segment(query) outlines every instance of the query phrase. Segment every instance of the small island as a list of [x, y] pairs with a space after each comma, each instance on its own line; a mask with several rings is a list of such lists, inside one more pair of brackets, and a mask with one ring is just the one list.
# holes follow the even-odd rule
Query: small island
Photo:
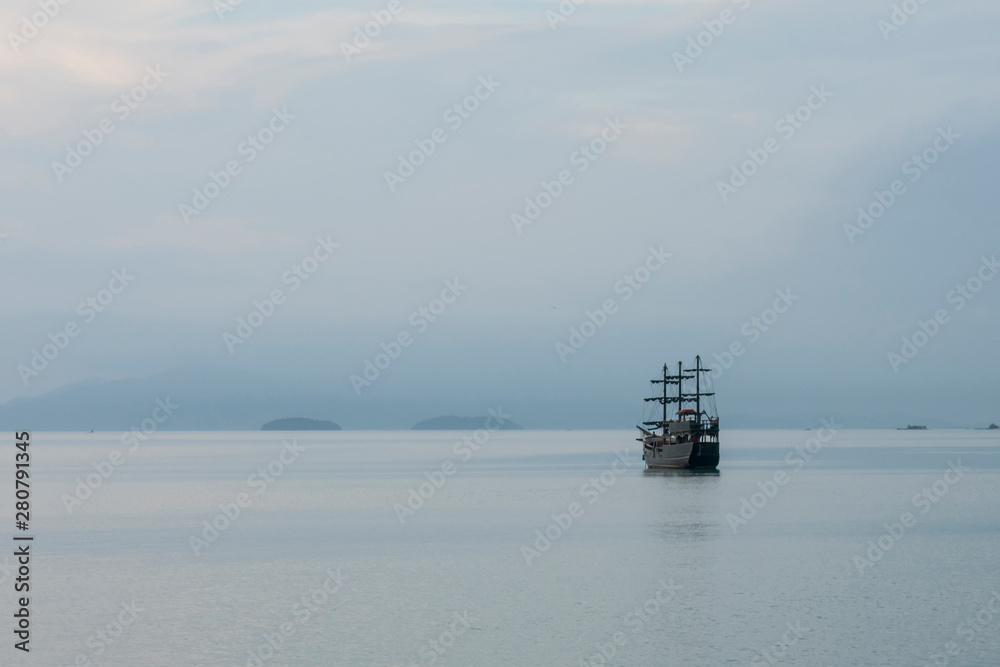
[[286, 418], [273, 420], [266, 423], [261, 427], [261, 431], [333, 431], [342, 430], [340, 426], [335, 422], [324, 420], [318, 420], [307, 418], [295, 417], [297, 418]]
[[909, 425], [904, 428], [897, 428], [897, 430], [908, 430], [906, 431], [915, 430], [927, 430], [927, 426], [923, 425]]
[[[411, 430], [473, 430], [487, 428], [486, 422], [490, 419], [490, 424], [496, 424], [489, 416], [463, 417], [449, 415], [436, 417], [422, 421], [414, 425]], [[506, 420], [499, 426], [499, 430], [522, 430], [523, 427], [509, 420]]]

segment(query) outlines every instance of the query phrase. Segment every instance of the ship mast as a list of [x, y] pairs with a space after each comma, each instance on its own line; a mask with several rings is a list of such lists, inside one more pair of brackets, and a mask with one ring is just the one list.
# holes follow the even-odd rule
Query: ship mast
[[702, 396], [714, 396], [714, 392], [701, 392], [700, 387], [700, 379], [701, 373], [707, 373], [712, 370], [701, 366], [700, 354], [696, 358], [696, 364], [694, 369], [688, 369], [688, 372], [694, 372], [694, 377], [696, 381], [696, 391], [692, 394], [685, 394], [685, 400], [695, 402], [697, 418], [700, 422], [702, 415], [700, 400]]
[[696, 417], [699, 422], [701, 421], [700, 400], [701, 393], [700, 392], [700, 355], [696, 355], [696, 372], [695, 376], [696, 382]]
[[677, 378], [678, 390], [677, 404], [678, 412], [678, 418], [680, 418], [680, 411], [683, 406], [682, 379], [683, 372], [682, 369], [682, 362], [678, 361], [678, 374]]
[[664, 425], [664, 429], [666, 428], [665, 426], [667, 419], [667, 366], [665, 363], [663, 366], [663, 390], [662, 413], [662, 421]]
[[[661, 420], [657, 421], [644, 421], [644, 425], [662, 429], [663, 435], [668, 434], [668, 415], [667, 404], [677, 403], [678, 418], [684, 403], [693, 401], [690, 394], [684, 394], [682, 385], [683, 379], [691, 379], [696, 376], [684, 375], [683, 363], [678, 361], [678, 372], [676, 376], [669, 375], [668, 364], [664, 364], [662, 370], [662, 379], [652, 380], [652, 384], [663, 383], [662, 391], [657, 395], [643, 400], [650, 402], [660, 402], [662, 407]], [[667, 384], [678, 384], [677, 396], [668, 396]]]

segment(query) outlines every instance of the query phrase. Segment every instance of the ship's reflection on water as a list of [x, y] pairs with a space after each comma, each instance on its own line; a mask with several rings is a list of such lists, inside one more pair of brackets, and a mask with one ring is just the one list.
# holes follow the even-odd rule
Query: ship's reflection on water
[[[723, 534], [718, 515], [719, 504], [718, 497], [721, 487], [721, 472], [717, 469], [659, 469], [644, 469], [643, 476], [650, 484], [645, 485], [655, 494], [656, 502], [651, 506], [646, 520], [652, 532], [672, 546], [714, 543]], [[668, 561], [676, 557], [683, 559], [683, 554], [674, 554]]]
[[719, 477], [721, 473], [718, 469], [693, 469], [681, 468], [677, 469], [659, 468], [655, 469], [651, 468], [646, 468], [643, 472], [644, 476], [651, 477], [665, 477], [669, 478], [682, 477]]

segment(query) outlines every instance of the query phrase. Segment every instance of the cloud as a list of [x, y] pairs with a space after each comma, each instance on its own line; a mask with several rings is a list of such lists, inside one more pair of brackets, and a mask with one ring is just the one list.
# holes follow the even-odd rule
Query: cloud
[[[928, 3], [898, 35], [883, 41], [875, 23], [893, 3], [754, 2], [681, 73], [671, 58], [730, 2], [585, 2], [553, 32], [544, 16], [557, 2], [411, 3], [349, 64], [340, 49], [379, 6], [243, 2], [220, 21], [209, 0], [164, 0], [128, 4], [75, 0], [17, 53], [0, 47], [0, 228], [0, 277], [18, 289], [5, 314], [19, 323], [4, 340], [15, 352], [32, 348], [108, 270], [125, 262], [149, 267], [134, 292], [94, 335], [93, 349], [45, 378], [54, 383], [87, 375], [87, 369], [155, 368], [178, 349], [217, 354], [219, 334], [324, 232], [344, 240], [344, 252], [239, 359], [242, 363], [301, 368], [305, 379], [319, 357], [330, 373], [350, 368], [402, 325], [444, 279], [460, 275], [470, 283], [470, 294], [412, 358], [444, 392], [462, 368], [453, 353], [512, 387], [551, 357], [550, 348], [654, 244], [665, 244], [676, 258], [638, 307], [617, 317], [567, 375], [553, 369], [536, 391], [553, 394], [593, 385], [586, 373], [625, 373], [669, 347], [723, 349], [779, 287], [802, 292], [801, 310], [754, 354], [790, 387], [814, 381], [795, 367], [836, 375], [860, 367], [859, 378], [876, 379], [881, 350], [963, 270], [963, 257], [1000, 242], [987, 217], [996, 207], [988, 147], [996, 144], [1000, 85], [995, 67], [995, 2]], [[842, 224], [945, 124], [954, 125], [964, 141], [856, 248], [843, 239]], [[181, 221], [177, 206], [238, 153], [240, 142], [260, 131], [274, 107], [288, 107], [298, 118], [190, 226]], [[110, 102], [139, 83], [148, 65], [160, 65], [170, 75], [63, 184], [54, 177], [51, 164], [110, 112]], [[509, 220], [596, 135], [607, 117], [620, 117], [629, 129], [521, 236]], [[388, 192], [383, 173], [445, 122], [441, 115], [490, 73], [504, 86], [460, 126], [397, 192]], [[717, 185], [776, 133], [776, 121], [797, 110], [820, 84], [835, 93], [729, 200], [721, 201]], [[38, 5], [20, 0], [0, 10], [4, 36]], [[382, 386], [386, 392], [421, 384], [402, 363]], [[947, 350], [970, 364], [986, 350]], [[969, 320], [977, 327], [997, 316], [990, 310]], [[114, 337], [128, 335], [127, 360]], [[0, 392], [18, 393], [17, 377]]]

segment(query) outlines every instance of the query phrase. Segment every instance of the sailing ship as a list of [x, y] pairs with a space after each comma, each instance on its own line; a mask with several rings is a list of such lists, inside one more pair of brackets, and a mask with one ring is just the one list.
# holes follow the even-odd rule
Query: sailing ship
[[[662, 391], [658, 395], [644, 399], [647, 404], [660, 403], [660, 419], [644, 422], [638, 427], [643, 436], [636, 439], [643, 443], [643, 459], [649, 469], [677, 468], [700, 469], [715, 469], [719, 462], [719, 420], [714, 408], [714, 391], [702, 392], [702, 374], [712, 371], [701, 366], [701, 358], [697, 356], [694, 368], [683, 368], [682, 363], [678, 362], [676, 375], [670, 375], [667, 364], [663, 365], [662, 378], [652, 380], [653, 385], [662, 384]], [[684, 380], [694, 380], [695, 389], [694, 393], [684, 393]], [[676, 385], [676, 393], [667, 391], [670, 385]], [[675, 410], [669, 410], [667, 406], [675, 406]], [[702, 397], [709, 399], [703, 404]]]

